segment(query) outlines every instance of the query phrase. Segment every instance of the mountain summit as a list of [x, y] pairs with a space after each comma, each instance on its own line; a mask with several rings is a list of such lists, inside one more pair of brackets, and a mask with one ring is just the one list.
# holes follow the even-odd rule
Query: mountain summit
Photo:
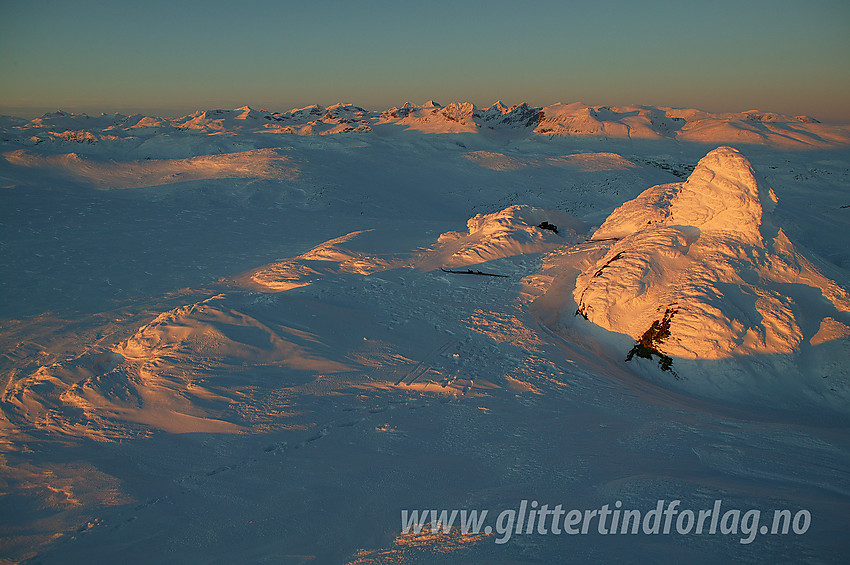
[[818, 342], [850, 308], [850, 298], [843, 289], [820, 273], [813, 263], [797, 251], [784, 232], [773, 223], [770, 213], [776, 198], [771, 189], [758, 182], [747, 159], [732, 147], [721, 147], [704, 156], [686, 182], [654, 186], [615, 210], [593, 235], [590, 242], [607, 242], [609, 246], [589, 255], [576, 282], [574, 297], [580, 314], [593, 323], [616, 332], [627, 334], [639, 342], [637, 352], [647, 356], [653, 353], [687, 359], [719, 359], [745, 355], [797, 352], [804, 341]]

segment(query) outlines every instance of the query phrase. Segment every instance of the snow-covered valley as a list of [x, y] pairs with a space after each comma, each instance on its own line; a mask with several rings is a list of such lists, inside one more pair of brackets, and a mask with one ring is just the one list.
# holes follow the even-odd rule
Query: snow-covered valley
[[[431, 102], [372, 112], [352, 105], [316, 106], [279, 113], [245, 109], [203, 111], [181, 118], [49, 114], [34, 120], [0, 117], [0, 383], [0, 563], [327, 563], [842, 562], [850, 549], [845, 534], [850, 494], [850, 127], [754, 111], [728, 115], [648, 107], [439, 105]], [[601, 534], [515, 533], [506, 544], [487, 534], [402, 533], [402, 510], [487, 509], [493, 517], [525, 500], [583, 510], [615, 505], [649, 512], [660, 499], [698, 511], [722, 500], [723, 508], [760, 509], [764, 525], [774, 510], [810, 511], [807, 532], [757, 535], [745, 544], [742, 526], [731, 534]]]

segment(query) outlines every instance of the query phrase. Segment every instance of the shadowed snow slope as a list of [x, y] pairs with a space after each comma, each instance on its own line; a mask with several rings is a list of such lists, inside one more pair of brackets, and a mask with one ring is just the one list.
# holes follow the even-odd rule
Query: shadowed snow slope
[[703, 158], [686, 182], [655, 186], [616, 209], [591, 238], [613, 242], [607, 250], [590, 255], [577, 279], [574, 295], [580, 313], [596, 325], [640, 339], [654, 324], [669, 324], [669, 336], [659, 336], [651, 345], [658, 351], [679, 358], [719, 359], [737, 355], [789, 353], [799, 350], [802, 341], [814, 339], [804, 328], [820, 332], [821, 320], [832, 319], [826, 332], [832, 332], [850, 309], [848, 294], [796, 250], [783, 231], [772, 223], [769, 211], [775, 203], [773, 191], [757, 182], [749, 163], [736, 149], [721, 146]]

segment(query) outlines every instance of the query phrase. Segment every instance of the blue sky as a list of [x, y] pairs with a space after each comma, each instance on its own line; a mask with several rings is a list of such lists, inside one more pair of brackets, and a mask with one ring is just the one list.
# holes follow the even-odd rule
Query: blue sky
[[499, 98], [508, 104], [526, 101], [534, 105], [579, 101], [591, 104], [642, 104], [700, 108], [713, 111], [740, 111], [754, 108], [791, 114], [809, 114], [823, 120], [850, 121], [850, 4], [847, 0], [670, 2], [661, 0], [573, 2], [423, 2], [349, 1], [275, 2], [253, 1], [163, 2], [0, 0], [0, 113], [26, 115], [59, 108], [85, 112], [140, 111], [174, 115], [197, 109], [248, 105], [271, 110], [344, 101], [378, 109], [410, 101], [471, 101], [484, 107]]

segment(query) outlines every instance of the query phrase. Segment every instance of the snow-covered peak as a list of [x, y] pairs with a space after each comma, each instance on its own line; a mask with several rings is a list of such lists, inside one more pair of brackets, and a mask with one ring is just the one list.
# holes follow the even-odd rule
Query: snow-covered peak
[[507, 107], [503, 105], [501, 101], [497, 101], [487, 108], [480, 112], [480, 116], [485, 120], [499, 119], [505, 115], [509, 111]]
[[267, 113], [269, 112], [253, 110], [251, 107], [246, 105], [233, 111], [235, 119], [245, 120], [250, 119], [260, 119], [269, 114]]
[[427, 133], [450, 133], [475, 132], [479, 126], [475, 121], [477, 109], [472, 103], [451, 103], [444, 107], [430, 101], [421, 107], [407, 102], [400, 108], [395, 107], [381, 113], [377, 119], [377, 123], [399, 125], [411, 130], [416, 130]]
[[[744, 355], [797, 352], [802, 343], [815, 337], [806, 333], [818, 328], [822, 320], [850, 310], [850, 298], [845, 290], [819, 272], [812, 262], [803, 256], [770, 217], [774, 199], [771, 189], [758, 181], [748, 160], [734, 148], [721, 147], [705, 155], [686, 182], [654, 186], [615, 210], [589, 241], [598, 246], [587, 252], [573, 295], [580, 313], [590, 321], [609, 330], [629, 335], [645, 347], [642, 351], [690, 359], [718, 359]], [[813, 303], [808, 298], [814, 291], [827, 300]]]
[[446, 118], [458, 121], [468, 120], [473, 118], [477, 114], [478, 109], [474, 104], [467, 102], [461, 103], [451, 103], [441, 109], [440, 113]]
[[693, 227], [702, 231], [723, 230], [735, 232], [741, 238], [753, 244], [761, 239], [760, 230], [763, 212], [758, 183], [748, 160], [736, 149], [724, 146], [712, 151], [700, 161], [671, 204], [669, 221]]
[[750, 244], [758, 244], [762, 239], [761, 229], [765, 209], [772, 209], [776, 198], [773, 191], [760, 185], [748, 160], [736, 149], [725, 145], [712, 151], [702, 158], [685, 182], [653, 187], [617, 209], [594, 234], [594, 239], [622, 238], [643, 229], [647, 226], [660, 224], [684, 226], [695, 232], [730, 232], [737, 238]]
[[293, 117], [298, 117], [306, 115], [320, 115], [325, 111], [319, 104], [313, 104], [302, 108], [294, 108], [287, 112], [287, 114]]

